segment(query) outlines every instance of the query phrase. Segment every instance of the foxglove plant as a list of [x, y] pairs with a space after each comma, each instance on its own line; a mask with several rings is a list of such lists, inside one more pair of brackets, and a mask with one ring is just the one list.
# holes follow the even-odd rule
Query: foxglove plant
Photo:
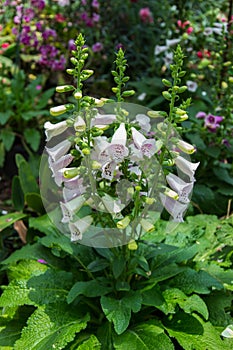
[[[188, 207], [193, 186], [195, 180], [194, 175], [199, 163], [194, 164], [190, 162], [189, 155], [195, 151], [194, 147], [180, 139], [177, 132], [179, 122], [187, 119], [186, 109], [190, 103], [189, 99], [176, 108], [175, 103], [186, 89], [186, 85], [180, 87], [181, 78], [186, 73], [182, 70], [183, 54], [179, 45], [173, 54], [175, 64], [171, 66], [173, 82], [163, 79], [164, 85], [168, 87], [168, 91], [164, 91], [163, 95], [169, 102], [169, 113], [147, 110], [139, 111], [139, 107], [124, 102], [124, 98], [133, 95], [134, 91], [125, 89], [125, 85], [129, 79], [125, 74], [127, 64], [122, 48], [116, 53], [116, 69], [112, 73], [116, 86], [111, 88], [117, 99], [97, 99], [83, 94], [83, 83], [93, 74], [92, 70], [84, 69], [85, 61], [88, 57], [88, 51], [81, 33], [75, 41], [76, 47], [72, 52], [71, 62], [74, 67], [66, 71], [76, 80], [76, 86], [72, 85], [57, 86], [56, 91], [60, 93], [72, 92], [76, 103], [69, 103], [51, 108], [50, 112], [52, 116], [67, 114], [68, 118], [55, 124], [47, 121], [44, 126], [47, 139], [46, 154], [47, 162], [57, 187], [53, 190], [56, 194], [55, 206], [59, 209], [60, 216], [55, 221], [65, 234], [69, 234], [73, 242], [77, 241], [83, 244], [98, 247], [111, 247], [135, 243], [143, 234], [154, 230], [154, 213], [163, 211], [164, 206], [175, 222], [182, 222], [184, 214]], [[45, 179], [41, 178], [42, 194], [45, 203], [51, 203], [48, 193], [48, 185], [43, 185]], [[54, 211], [48, 213], [54, 220]], [[177, 166], [177, 175], [173, 174]]]

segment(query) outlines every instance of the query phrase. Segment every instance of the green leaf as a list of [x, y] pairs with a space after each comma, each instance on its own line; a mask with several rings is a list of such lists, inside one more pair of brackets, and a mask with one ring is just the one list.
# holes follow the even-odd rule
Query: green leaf
[[8, 151], [11, 149], [11, 148], [14, 142], [15, 138], [15, 133], [8, 129], [4, 129], [6, 130], [1, 130], [0, 139], [2, 139], [4, 146], [7, 152]]
[[[91, 334], [87, 340], [86, 340], [80, 345], [76, 348], [74, 349], [79, 350], [101, 350], [101, 344], [95, 335]], [[73, 349], [72, 347], [71, 350]]]
[[4, 350], [8, 350], [13, 349], [14, 344], [16, 340], [20, 337], [22, 327], [24, 326], [24, 321], [23, 323], [21, 319], [16, 319], [18, 320], [13, 320], [8, 323], [4, 326], [1, 326], [0, 329], [0, 349]]
[[136, 326], [127, 330], [127, 331], [120, 335], [114, 337], [114, 346], [116, 350], [123, 350], [127, 349], [134, 350], [175, 350], [174, 346], [168, 336], [164, 334], [164, 329], [159, 326], [152, 324], [147, 323], [143, 323]]
[[232, 344], [228, 342], [223, 341], [220, 336], [220, 332], [215, 328], [208, 322], [204, 323], [200, 320], [202, 322], [203, 332], [201, 335], [195, 334], [191, 334], [185, 333], [182, 329], [178, 330], [167, 328], [168, 333], [171, 337], [175, 337], [178, 342], [182, 347], [183, 349], [188, 350], [215, 350], [219, 349], [224, 350], [232, 350]]
[[161, 310], [167, 314], [170, 313], [175, 313], [177, 304], [187, 313], [191, 313], [194, 312], [198, 313], [204, 317], [207, 320], [209, 315], [207, 307], [205, 303], [198, 295], [194, 294], [190, 296], [188, 296], [179, 289], [175, 288], [171, 288], [173, 289], [167, 289], [163, 292], [163, 296], [165, 300], [165, 304], [160, 307]]
[[15, 210], [19, 211], [23, 210], [24, 206], [24, 196], [23, 192], [21, 188], [19, 176], [14, 176], [12, 182], [12, 192], [11, 197], [13, 206], [15, 209]]
[[23, 328], [22, 335], [20, 339], [16, 341], [14, 350], [34, 350], [57, 349], [63, 349], [66, 345], [72, 341], [77, 333], [86, 328], [89, 317], [88, 315], [84, 316], [79, 315], [77, 311], [67, 307], [67, 304], [57, 304], [55, 305], [51, 305], [40, 307], [30, 316], [27, 323], [27, 327]]
[[165, 301], [163, 296], [157, 285], [155, 287], [142, 293], [142, 304], [144, 305], [158, 307], [162, 305]]
[[6, 123], [9, 119], [11, 115], [11, 111], [10, 109], [4, 112], [0, 112], [0, 124], [2, 125], [6, 124]]
[[123, 256], [118, 256], [116, 257], [115, 257], [112, 263], [112, 268], [113, 274], [116, 279], [120, 276], [123, 271], [125, 267], [125, 260]]
[[58, 233], [59, 232], [57, 228], [54, 226], [49, 217], [46, 213], [45, 215], [44, 215], [37, 217], [30, 217], [29, 220], [29, 227], [31, 227], [47, 235], [49, 235], [56, 236]]
[[21, 160], [20, 163], [19, 169], [19, 173], [20, 183], [25, 196], [28, 193], [39, 193], [39, 187], [37, 182], [35, 178], [32, 173], [31, 169], [29, 165], [25, 160]]
[[39, 131], [35, 129], [31, 128], [28, 128], [24, 130], [24, 134], [23, 132], [26, 141], [30, 146], [32, 149], [32, 150], [36, 152], [38, 150], [40, 143], [41, 136]]
[[4, 215], [0, 216], [0, 232], [7, 227], [11, 226], [13, 223], [27, 216], [27, 215], [23, 213], [19, 213], [15, 212], [17, 213], [11, 213]]
[[176, 313], [171, 319], [169, 318], [164, 318], [163, 323], [166, 328], [169, 329], [173, 330], [177, 332], [181, 332], [186, 334], [199, 335], [203, 334], [204, 330], [202, 325], [197, 318], [191, 315], [187, 314], [183, 312], [176, 312]]
[[35, 260], [42, 259], [48, 262], [48, 263], [55, 264], [57, 260], [56, 259], [47, 248], [43, 247], [40, 243], [37, 242], [32, 245], [28, 244], [22, 247], [22, 248], [15, 251], [6, 259], [0, 263], [5, 265], [8, 264], [16, 263], [21, 260], [28, 259], [33, 259]]
[[67, 297], [67, 302], [70, 303], [76, 298], [80, 295], [83, 295], [89, 297], [95, 297], [107, 294], [110, 290], [111, 292], [111, 287], [106, 286], [106, 284], [103, 284], [101, 280], [92, 280], [88, 281], [84, 281], [76, 282], [71, 289]]
[[39, 110], [42, 109], [46, 107], [51, 96], [53, 96], [55, 92], [55, 88], [51, 88], [44, 92], [40, 98], [40, 99], [37, 104], [35, 108]]
[[228, 170], [223, 168], [217, 167], [213, 168], [214, 175], [215, 174], [217, 177], [219, 179], [222, 181], [231, 185], [233, 185], [233, 177], [230, 176], [228, 171], [226, 171]]
[[27, 282], [27, 286], [30, 290], [28, 296], [32, 302], [36, 305], [50, 304], [66, 300], [67, 294], [73, 283], [73, 277], [71, 272], [52, 270], [54, 269], [49, 269], [38, 276], [31, 277]]
[[198, 271], [198, 272], [189, 268], [185, 271], [181, 272], [178, 276], [175, 276], [171, 282], [171, 285], [182, 290], [185, 294], [197, 293], [202, 294], [209, 294], [212, 289], [216, 289], [220, 290], [224, 288], [222, 283], [221, 283], [205, 271], [204, 270]]
[[114, 328], [117, 334], [121, 334], [126, 330], [129, 325], [131, 316], [131, 310], [134, 312], [138, 312], [141, 307], [142, 298], [139, 292], [132, 292], [121, 299], [115, 299], [110, 297], [102, 296], [101, 299], [101, 305], [107, 319], [114, 324]]
[[35, 211], [40, 214], [43, 214], [45, 211], [41, 198], [40, 194], [36, 193], [27, 193], [25, 196], [25, 200], [29, 208], [33, 209]]
[[26, 161], [24, 157], [19, 153], [18, 152], [15, 156], [15, 160], [16, 162], [17, 168], [19, 168], [21, 163]]

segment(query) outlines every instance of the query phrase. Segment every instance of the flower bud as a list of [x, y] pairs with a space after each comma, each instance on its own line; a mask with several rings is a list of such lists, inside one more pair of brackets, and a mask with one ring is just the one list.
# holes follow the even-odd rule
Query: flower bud
[[101, 163], [97, 162], [98, 161], [93, 161], [92, 164], [92, 168], [93, 170], [97, 170], [101, 168]]
[[80, 132], [84, 132], [86, 128], [86, 124], [84, 120], [81, 116], [77, 116], [77, 117], [74, 123], [74, 127], [75, 131]]
[[68, 168], [65, 170], [64, 171], [63, 176], [68, 179], [70, 179], [78, 175], [79, 173], [79, 172], [78, 168], [74, 167], [72, 168]]
[[127, 90], [123, 92], [122, 95], [123, 97], [127, 97], [132, 96], [136, 93], [135, 92], [134, 90]]
[[222, 81], [221, 85], [222, 89], [227, 89], [228, 85], [225, 81]]
[[164, 193], [166, 195], [171, 198], [175, 200], [178, 200], [179, 198], [179, 197], [178, 193], [167, 187], [166, 186]]
[[65, 104], [67, 105], [62, 105], [50, 108], [50, 114], [53, 116], [58, 116], [68, 111], [73, 109], [74, 107], [74, 105], [72, 104]]
[[78, 64], [78, 60], [74, 57], [71, 57], [70, 60], [73, 65], [77, 65]]
[[84, 155], [89, 155], [90, 153], [90, 149], [88, 148], [84, 148], [83, 147], [82, 152]]
[[118, 229], [124, 229], [128, 226], [130, 222], [130, 218], [129, 216], [125, 216], [122, 220], [118, 221], [117, 224], [116, 223]]
[[70, 75], [74, 75], [75, 71], [76, 70], [72, 69], [69, 68], [65, 71]]
[[155, 199], [154, 198], [146, 197], [145, 202], [146, 204], [151, 205], [155, 202]]
[[135, 190], [139, 192], [140, 190], [141, 192], [141, 186], [137, 185], [136, 187], [135, 185]]
[[180, 150], [184, 152], [184, 153], [191, 154], [195, 152], [195, 150], [194, 146], [182, 140], [181, 140], [177, 142], [177, 146]]
[[76, 90], [74, 94], [74, 98], [78, 100], [82, 98], [82, 91], [80, 90]]
[[170, 101], [171, 99], [171, 94], [167, 91], [163, 91], [162, 94], [165, 99]]
[[162, 79], [162, 82], [165, 86], [170, 87], [172, 86], [172, 84], [169, 80], [165, 79]]
[[187, 86], [181, 86], [180, 88], [179, 86], [178, 93], [182, 93], [186, 91], [187, 90]]
[[154, 231], [155, 227], [154, 229], [154, 225], [145, 219], [142, 218], [140, 221], [140, 223], [144, 231], [149, 233]]
[[133, 240], [133, 239], [129, 241], [128, 245], [127, 245], [129, 250], [137, 250], [138, 246], [135, 240]]
[[71, 85], [65, 85], [61, 86], [57, 86], [56, 88], [56, 92], [60, 92], [59, 93], [71, 91], [75, 89], [75, 87]]

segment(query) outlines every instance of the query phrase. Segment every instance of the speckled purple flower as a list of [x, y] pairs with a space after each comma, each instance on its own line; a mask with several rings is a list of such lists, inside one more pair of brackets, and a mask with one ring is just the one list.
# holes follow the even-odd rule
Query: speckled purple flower
[[224, 118], [221, 116], [216, 116], [212, 114], [205, 114], [207, 113], [200, 111], [202, 112], [198, 112], [196, 115], [197, 118], [204, 118], [204, 125], [208, 130], [212, 132], [216, 132], [216, 129], [221, 126], [220, 125], [219, 123], [223, 121]]

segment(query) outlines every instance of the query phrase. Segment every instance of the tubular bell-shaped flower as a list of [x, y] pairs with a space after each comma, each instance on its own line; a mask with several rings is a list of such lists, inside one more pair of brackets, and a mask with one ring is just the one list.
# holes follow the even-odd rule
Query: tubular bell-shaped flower
[[130, 147], [132, 152], [132, 160], [138, 160], [143, 159], [144, 156], [150, 158], [162, 147], [162, 143], [159, 141], [156, 142], [154, 139], [147, 139], [146, 137], [133, 127], [131, 129], [132, 133], [133, 143]]
[[166, 179], [169, 185], [172, 189], [178, 193], [179, 197], [179, 201], [183, 203], [189, 203], [189, 196], [191, 193], [193, 188], [194, 182], [187, 183], [181, 179], [177, 176], [171, 173], [169, 173], [166, 177]]
[[71, 163], [74, 158], [71, 154], [66, 154], [56, 161], [51, 161], [53, 160], [49, 157], [48, 159], [49, 167], [50, 168], [52, 172], [52, 176], [54, 177], [55, 182], [59, 187], [62, 183], [63, 180], [64, 182], [63, 172], [62, 174], [61, 170], [66, 167]]
[[46, 138], [46, 141], [50, 141], [52, 137], [59, 135], [65, 131], [68, 127], [66, 121], [62, 121], [55, 124], [50, 123], [52, 122], [47, 121], [44, 125]]
[[93, 220], [92, 216], [88, 215], [89, 216], [83, 217], [84, 218], [78, 220], [75, 222], [70, 222], [69, 225], [69, 229], [71, 233], [71, 241], [74, 242], [82, 239], [83, 233], [89, 228], [93, 221]]
[[49, 155], [54, 162], [58, 160], [67, 153], [71, 146], [71, 142], [69, 140], [65, 140], [57, 144], [53, 147], [51, 148], [45, 147], [46, 150]]
[[181, 222], [185, 221], [183, 219], [184, 214], [188, 207], [188, 204], [185, 204], [173, 199], [172, 198], [167, 196], [162, 193], [160, 193], [160, 198], [162, 203], [164, 207], [167, 211], [173, 218], [173, 221], [176, 222]]
[[60, 206], [62, 211], [63, 217], [61, 221], [62, 223], [66, 223], [70, 222], [73, 218], [73, 214], [74, 216], [75, 212], [78, 212], [80, 208], [81, 208], [85, 201], [85, 198], [82, 196], [78, 196], [67, 202], [60, 202]]
[[179, 155], [176, 159], [175, 157], [175, 163], [178, 168], [179, 169], [185, 174], [189, 177], [190, 181], [191, 182], [195, 181], [194, 175], [196, 170], [199, 165], [200, 162], [196, 163], [193, 163], [180, 156]]

